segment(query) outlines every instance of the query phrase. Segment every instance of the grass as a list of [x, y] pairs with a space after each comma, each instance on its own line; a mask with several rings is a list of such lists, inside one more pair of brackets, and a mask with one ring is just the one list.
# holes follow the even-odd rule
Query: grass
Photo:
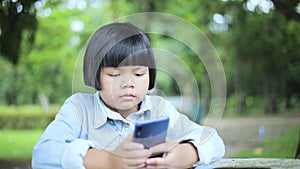
[[0, 159], [5, 160], [30, 160], [32, 155], [32, 151], [35, 144], [41, 135], [43, 131], [42, 129], [38, 129], [34, 130], [0, 130], [0, 148], [1, 146], [0, 155]]
[[279, 136], [265, 141], [263, 146], [255, 148], [255, 149], [243, 151], [240, 153], [233, 156], [231, 157], [242, 158], [295, 158], [296, 149], [298, 144], [299, 138], [299, 136], [300, 126], [286, 132]]

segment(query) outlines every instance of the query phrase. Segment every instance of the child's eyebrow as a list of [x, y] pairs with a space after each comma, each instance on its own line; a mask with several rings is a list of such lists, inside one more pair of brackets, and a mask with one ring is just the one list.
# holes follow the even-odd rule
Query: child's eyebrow
[[121, 71], [119, 69], [112, 67], [106, 67], [106, 68], [102, 70], [110, 72], [113, 71]]
[[140, 70], [142, 70], [140, 71], [146, 70], [149, 68], [144, 66], [142, 67], [138, 67], [132, 69], [137, 71]]
[[[107, 67], [106, 70], [109, 71], [123, 71], [128, 70], [126, 67], [127, 66], [123, 66], [119, 67]], [[131, 67], [129, 70], [134, 71], [145, 71], [149, 68], [145, 66], [133, 66], [135, 67]]]

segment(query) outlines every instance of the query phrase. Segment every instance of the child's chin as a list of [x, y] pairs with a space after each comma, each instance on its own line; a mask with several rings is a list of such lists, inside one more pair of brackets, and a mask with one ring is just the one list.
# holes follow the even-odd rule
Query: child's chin
[[139, 106], [134, 106], [133, 104], [129, 104], [127, 105], [123, 105], [119, 107], [118, 106], [118, 110], [123, 112], [126, 111], [124, 112], [128, 111], [126, 112], [132, 111], [136, 112], [137, 111], [137, 107]]

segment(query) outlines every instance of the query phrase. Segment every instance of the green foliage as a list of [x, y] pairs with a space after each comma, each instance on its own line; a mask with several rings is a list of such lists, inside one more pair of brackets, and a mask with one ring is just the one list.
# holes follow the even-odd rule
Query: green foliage
[[41, 107], [39, 106], [29, 105], [25, 105], [23, 106], [0, 106], [0, 129], [39, 129], [37, 128], [44, 129], [54, 118], [59, 109], [59, 106], [55, 105], [50, 106], [49, 111], [48, 113], [44, 113]]
[[[150, 38], [152, 41], [152, 46], [155, 50], [155, 48], [166, 51], [166, 53], [160, 54], [159, 52], [156, 58], [158, 69], [156, 83], [156, 87], [164, 92], [168, 96], [180, 95], [184, 92], [182, 88], [185, 88], [182, 86], [178, 86], [179, 82], [175, 80], [190, 81], [192, 77], [194, 81], [195, 80], [198, 86], [201, 86], [201, 79], [204, 73], [204, 67], [201, 62], [198, 56], [189, 48], [183, 43], [169, 37], [161, 35], [156, 35], [150, 34]], [[192, 73], [193, 77], [188, 76], [182, 72], [184, 72], [183, 67], [187, 71]], [[170, 65], [168, 65], [170, 60], [178, 62]], [[168, 52], [172, 53], [169, 55], [168, 54]], [[167, 55], [169, 57], [163, 57]]]
[[[244, 111], [239, 114], [239, 115], [244, 117], [247, 116], [262, 116], [264, 115], [263, 104], [263, 98], [258, 96], [247, 96], [247, 97], [245, 100], [245, 107]], [[234, 117], [238, 115], [234, 112], [236, 112], [237, 96], [233, 94], [229, 97], [228, 97], [225, 109], [223, 116], [228, 117]]]
[[[296, 31], [290, 31], [286, 25], [289, 25], [292, 21], [285, 17], [280, 11], [272, 10], [268, 13], [264, 13], [259, 7], [255, 7], [254, 11], [250, 11], [245, 7], [245, 3], [241, 1], [234, 4], [231, 4], [235, 2], [225, 4], [226, 7], [231, 6], [231, 10], [225, 11], [225, 14], [229, 14], [232, 18], [231, 29], [227, 30], [231, 33], [231, 45], [234, 46], [233, 50], [234, 52], [232, 56], [233, 58], [228, 65], [225, 64], [225, 70], [227, 70], [230, 79], [234, 77], [234, 88], [230, 88], [229, 93], [234, 92], [238, 97], [239, 103], [237, 106], [242, 108], [236, 111], [239, 113], [244, 112], [246, 99], [250, 96], [262, 96], [264, 101], [263, 108], [265, 113], [276, 113], [281, 109], [277, 106], [282, 103], [285, 99], [289, 100], [291, 97], [286, 95], [289, 89], [300, 81], [293, 79], [291, 84], [287, 84], [291, 74], [286, 68], [293, 62], [288, 61], [299, 54], [290, 53], [295, 47], [291, 48], [289, 42], [295, 45], [299, 45], [298, 40], [293, 40], [288, 34]], [[298, 89], [292, 89], [295, 93], [299, 93]], [[296, 63], [299, 62], [300, 58], [297, 56]], [[233, 71], [228, 72], [228, 69], [233, 69]]]
[[0, 154], [0, 159], [9, 160], [30, 160], [32, 155], [32, 151], [35, 144], [37, 142], [43, 131], [43, 130], [36, 129], [34, 130], [0, 130], [0, 145], [1, 149]]
[[13, 94], [14, 92], [12, 85], [13, 86], [14, 84], [14, 79], [13, 74], [14, 76], [14, 70], [11, 64], [7, 61], [3, 60], [0, 57], [0, 77], [1, 75], [0, 82], [0, 87], [1, 85], [0, 92], [0, 98], [4, 98], [0, 100], [0, 103], [6, 103], [3, 101], [7, 100], [10, 100], [14, 98]]
[[54, 118], [54, 116], [53, 114], [49, 115], [42, 115], [44, 114], [38, 115], [20, 115], [14, 114], [12, 115], [0, 116], [0, 128], [7, 129], [35, 129], [40, 128], [44, 129]]
[[[190, 22], [200, 29], [212, 41], [225, 68], [229, 106], [234, 114], [252, 112], [251, 107], [258, 107], [259, 112], [262, 110], [266, 112], [285, 111], [284, 106], [288, 109], [298, 107], [300, 96], [300, 81], [299, 77], [300, 71], [300, 53], [297, 49], [300, 45], [300, 33], [299, 14], [294, 10], [286, 10], [285, 7], [297, 6], [298, 1], [273, 1], [275, 8], [266, 13], [257, 5], [253, 10], [247, 9], [246, 1], [228, 1], [192, 0], [188, 2], [182, 1], [163, 1], [165, 2], [147, 0], [143, 1], [123, 0], [86, 1], [86, 8], [81, 8], [75, 4], [71, 4], [66, 0], [60, 1], [50, 0], [38, 8], [29, 8], [37, 0], [29, 0], [22, 6], [32, 10], [28, 13], [21, 11], [20, 15], [12, 15], [8, 17], [20, 17], [20, 20], [2, 19], [9, 15], [0, 15], [0, 35], [2, 39], [0, 44], [1, 50], [5, 49], [9, 52], [18, 54], [18, 60], [11, 63], [6, 59], [6, 54], [2, 52], [0, 62], [0, 104], [40, 104], [40, 95], [45, 94], [49, 102], [60, 104], [72, 93], [72, 78], [74, 69], [79, 53], [93, 32], [102, 25], [115, 18], [146, 11], [167, 13], [176, 15]], [[203, 102], [209, 103], [210, 86], [205, 67], [194, 53], [185, 45], [173, 39], [165, 37], [150, 37], [154, 47], [165, 49], [174, 53], [188, 66], [195, 76]], [[180, 93], [177, 83], [174, 78], [162, 73], [158, 73], [157, 86], [168, 95], [175, 95]], [[1, 13], [7, 13], [9, 7], [16, 14], [16, 7], [20, 6], [20, 2], [25, 3], [25, 1], [5, 1], [0, 4]], [[83, 29], [79, 31], [72, 30], [71, 26], [75, 20], [84, 23]], [[225, 17], [225, 23], [221, 24], [214, 19], [215, 14]], [[18, 25], [8, 30], [9, 23]], [[248, 105], [252, 98], [253, 106]], [[11, 35], [5, 31], [13, 31]], [[11, 43], [12, 47], [6, 48]], [[239, 111], [238, 106], [243, 107]]]
[[235, 155], [231, 157], [246, 158], [295, 158], [296, 151], [299, 139], [299, 132], [300, 126], [286, 132], [279, 136], [265, 141], [263, 146], [255, 148], [256, 149], [248, 150], [244, 151], [236, 155]]
[[71, 46], [69, 42], [72, 36], [72, 33], [69, 27], [69, 22], [66, 22], [61, 15], [65, 15], [64, 19], [71, 15], [70, 11], [64, 12], [54, 12], [51, 16], [44, 19], [40, 22], [38, 31], [36, 33], [36, 40], [32, 50], [25, 57], [25, 55], [20, 59], [20, 63], [16, 66], [9, 64], [4, 60], [0, 60], [0, 64], [6, 65], [4, 66], [5, 71], [0, 72], [1, 77], [5, 77], [5, 80], [0, 81], [1, 85], [0, 95], [4, 97], [7, 104], [35, 104], [40, 102], [39, 97], [40, 94], [45, 94], [50, 103], [57, 103], [61, 104], [71, 93], [72, 87], [71, 83], [74, 64], [78, 55], [78, 50]]
[[33, 43], [34, 39], [35, 33], [37, 29], [36, 9], [33, 4], [39, 0], [2, 0], [0, 7], [0, 48], [0, 54], [8, 60], [15, 65], [18, 63], [19, 59], [22, 54], [23, 50], [21, 48], [21, 43], [25, 40], [29, 49]]

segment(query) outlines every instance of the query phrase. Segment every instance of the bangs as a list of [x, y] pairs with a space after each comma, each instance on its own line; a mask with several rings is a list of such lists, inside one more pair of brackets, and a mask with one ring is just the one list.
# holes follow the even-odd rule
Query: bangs
[[142, 66], [146, 66], [150, 68], [155, 68], [154, 56], [153, 55], [150, 43], [147, 38], [140, 34], [136, 34], [138, 35], [131, 36], [121, 41], [114, 46], [106, 53], [99, 66], [100, 68], [103, 67], [108, 67], [129, 66], [136, 66], [134, 65]]
[[86, 85], [93, 87], [98, 90], [101, 90], [100, 79], [100, 74], [101, 68], [106, 67], [133, 66], [145, 66], [149, 68], [149, 90], [153, 88], [155, 84], [156, 70], [156, 65], [154, 56], [149, 39], [143, 31], [134, 25], [128, 22], [122, 23], [117, 23], [108, 24], [102, 27], [95, 32], [89, 42], [87, 48], [85, 52], [83, 68], [84, 77], [84, 81]]

